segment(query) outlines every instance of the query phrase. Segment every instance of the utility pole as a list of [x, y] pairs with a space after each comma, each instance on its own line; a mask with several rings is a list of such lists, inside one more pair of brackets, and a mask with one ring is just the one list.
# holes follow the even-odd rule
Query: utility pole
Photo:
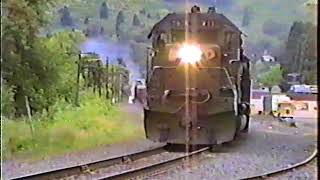
[[149, 81], [149, 59], [150, 51], [151, 50], [147, 49], [147, 55], [146, 68], [146, 83], [150, 82]]
[[80, 84], [79, 86], [80, 82], [80, 77], [82, 62], [80, 61], [82, 61], [81, 57], [81, 53], [79, 53], [78, 56], [78, 63], [77, 76], [76, 85], [76, 89], [75, 104], [77, 106], [79, 106], [79, 90], [80, 92], [79, 88]]
[[108, 87], [109, 79], [109, 60], [107, 56], [106, 61], [106, 80], [105, 84], [106, 94], [106, 99], [109, 99], [109, 85]]
[[97, 80], [98, 78], [98, 89], [99, 97], [101, 97], [102, 93], [101, 89], [102, 83], [102, 79], [101, 81], [102, 75], [102, 63], [99, 59], [97, 66], [98, 65], [97, 69], [98, 69], [97, 73], [98, 77]]
[[[76, 83], [76, 87], [75, 100], [75, 104], [76, 106], [80, 106], [79, 99], [80, 83], [80, 76], [83, 69], [82, 55], [91, 55], [95, 53], [90, 52], [82, 53], [81, 50], [78, 54], [78, 61]], [[88, 73], [89, 74], [90, 74], [89, 70]]]
[[118, 102], [122, 101], [121, 100], [122, 94], [121, 90], [122, 88], [122, 79], [120, 71], [119, 70], [118, 77]]
[[115, 74], [116, 70], [115, 72], [115, 68], [116, 67], [112, 66], [111, 71], [111, 86], [112, 92], [112, 96], [111, 100], [112, 98], [112, 103], [116, 103], [116, 99], [115, 84], [115, 76], [116, 78]]

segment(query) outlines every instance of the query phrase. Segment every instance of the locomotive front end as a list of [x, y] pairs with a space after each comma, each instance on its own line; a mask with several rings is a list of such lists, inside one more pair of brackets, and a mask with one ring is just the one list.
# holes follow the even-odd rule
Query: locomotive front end
[[[163, 142], [175, 144], [183, 144], [187, 143], [195, 145], [198, 144], [219, 144], [233, 140], [237, 132], [241, 126], [241, 120], [239, 120], [239, 92], [235, 76], [230, 75], [230, 70], [227, 59], [236, 56], [233, 48], [228, 52], [226, 48], [239, 42], [240, 32], [234, 30], [233, 41], [230, 36], [231, 26], [229, 28], [229, 21], [225, 20], [223, 16], [210, 12], [212, 14], [200, 13], [195, 7], [192, 12], [188, 14], [170, 14], [158, 23], [155, 26], [150, 34], [153, 40], [153, 47], [154, 51], [153, 55], [147, 63], [147, 101], [144, 111], [144, 121], [146, 137], [151, 140], [158, 142]], [[229, 52], [229, 57], [224, 56]]]
[[149, 82], [148, 95], [148, 109], [145, 109], [145, 126], [147, 138], [156, 141], [177, 144], [185, 144], [187, 127], [190, 133], [188, 134], [190, 144], [219, 144], [233, 139], [236, 128], [234, 109], [234, 102], [235, 90], [228, 73], [225, 68], [219, 67], [220, 58], [220, 54], [219, 46], [212, 44], [202, 45], [188, 44], [178, 45], [168, 46], [169, 56], [167, 59], [177, 65], [169, 67], [159, 66], [154, 68], [152, 76]]

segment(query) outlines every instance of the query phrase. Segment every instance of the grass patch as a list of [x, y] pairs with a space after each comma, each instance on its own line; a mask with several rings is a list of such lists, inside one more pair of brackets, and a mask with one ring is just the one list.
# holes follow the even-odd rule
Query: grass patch
[[3, 124], [3, 153], [5, 159], [18, 158], [23, 158], [27, 157], [33, 159], [44, 158], [50, 156], [76, 151], [93, 148], [98, 146], [122, 142], [143, 137], [143, 131], [141, 127], [126, 118], [126, 114], [119, 111], [118, 107], [112, 105], [107, 101], [92, 94], [86, 94], [81, 99], [82, 103], [80, 107], [75, 107], [63, 101], [57, 103], [47, 112], [34, 116], [32, 120], [32, 124], [34, 128], [34, 132], [32, 136], [30, 126], [25, 119], [14, 120], [8, 119], [4, 119]]

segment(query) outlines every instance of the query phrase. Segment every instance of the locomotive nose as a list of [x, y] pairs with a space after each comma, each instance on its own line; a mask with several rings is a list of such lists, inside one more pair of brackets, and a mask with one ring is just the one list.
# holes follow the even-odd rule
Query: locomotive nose
[[159, 123], [158, 125], [157, 123], [157, 127], [159, 132], [159, 142], [166, 142], [168, 138], [169, 134], [169, 129], [168, 124], [164, 123]]
[[[199, 90], [195, 88], [191, 88], [190, 87], [188, 95], [186, 92], [171, 90], [166, 90], [164, 91], [161, 99], [162, 103], [163, 104], [167, 104], [171, 102], [177, 101], [177, 99], [178, 99], [182, 100], [179, 102], [184, 103], [187, 95], [188, 97], [189, 95], [189, 99], [191, 103], [192, 104], [203, 104], [209, 101], [212, 97], [212, 95], [209, 90]], [[184, 106], [183, 104], [180, 106]]]

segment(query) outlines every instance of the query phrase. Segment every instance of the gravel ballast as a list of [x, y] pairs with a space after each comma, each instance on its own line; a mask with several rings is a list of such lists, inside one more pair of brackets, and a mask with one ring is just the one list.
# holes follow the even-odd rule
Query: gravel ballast
[[[217, 180], [232, 179], [240, 179], [265, 173], [269, 171], [277, 170], [302, 161], [312, 154], [316, 147], [317, 140], [316, 133], [316, 119], [296, 119], [297, 128], [291, 127], [284, 123], [269, 118], [260, 120], [259, 118], [255, 117], [252, 122], [250, 128], [250, 132], [246, 137], [242, 137], [229, 145], [224, 147], [217, 153], [207, 153], [200, 158], [189, 163], [191, 166], [180, 166], [158, 176], [149, 178], [150, 179], [213, 179]], [[316, 179], [317, 170], [314, 165], [307, 165], [310, 166], [308, 171], [298, 170], [287, 175], [274, 177], [277, 179], [288, 179], [285, 177], [290, 177], [289, 179]]]

